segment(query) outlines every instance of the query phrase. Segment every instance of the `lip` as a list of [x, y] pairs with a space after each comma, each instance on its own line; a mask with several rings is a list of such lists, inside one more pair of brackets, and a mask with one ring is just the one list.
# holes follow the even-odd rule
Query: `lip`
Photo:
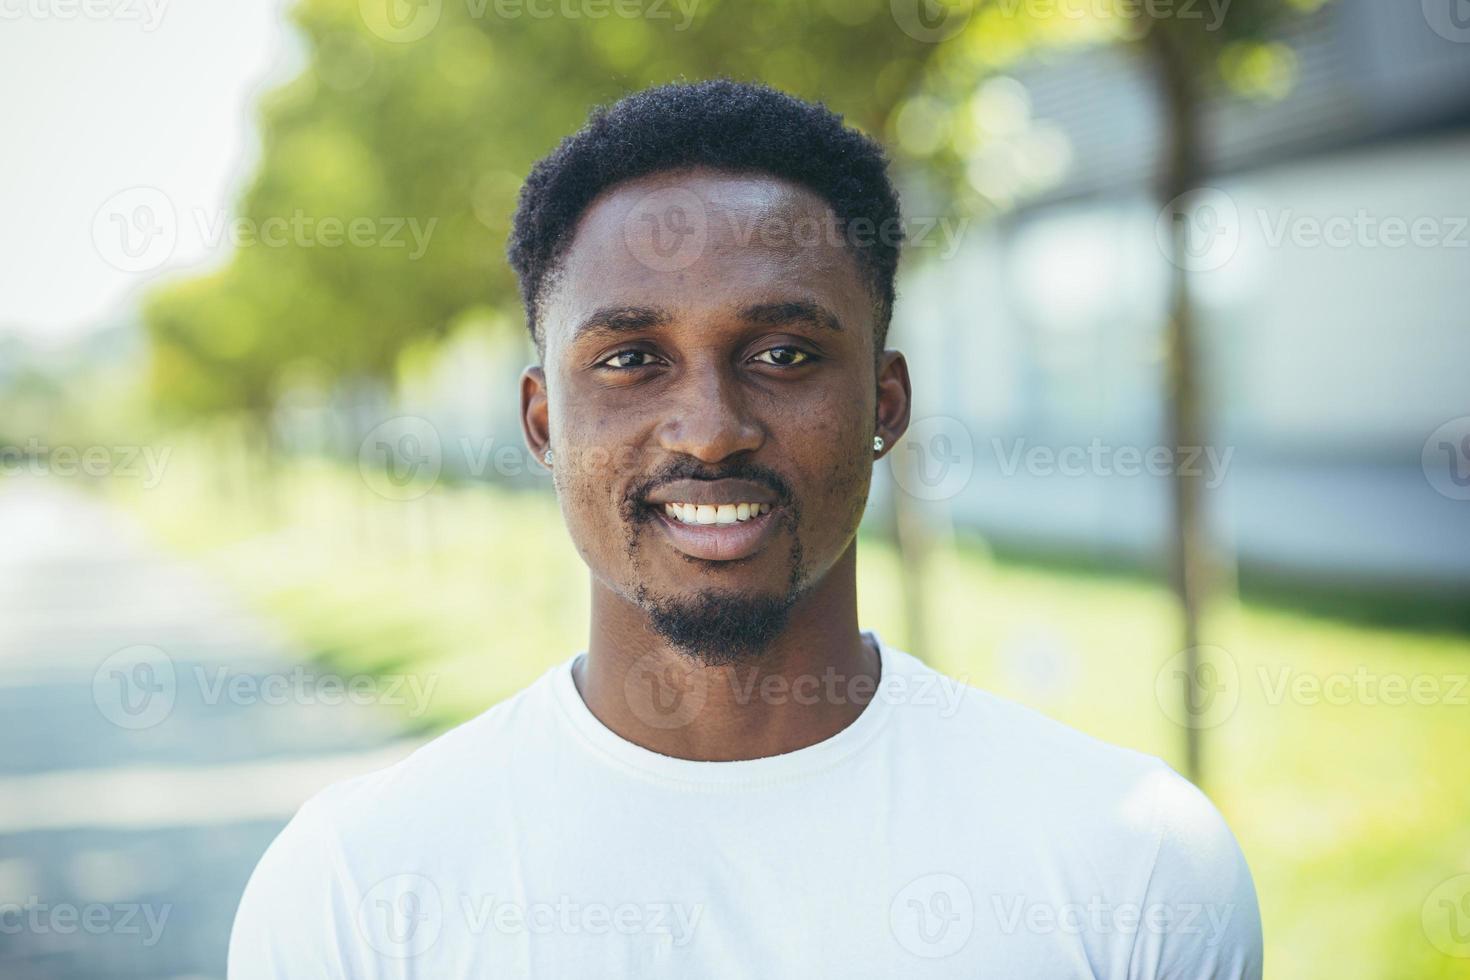
[[778, 510], [774, 505], [771, 511], [735, 524], [690, 525], [668, 517], [660, 505], [654, 509], [654, 517], [673, 547], [690, 557], [711, 561], [732, 561], [748, 557], [760, 549], [774, 533], [777, 527], [774, 518]]
[[769, 488], [757, 483], [739, 479], [726, 479], [708, 480], [684, 479], [663, 484], [646, 497], [646, 502], [660, 509], [667, 503], [688, 503], [716, 505], [726, 503], [746, 502], [776, 505], [776, 497]]

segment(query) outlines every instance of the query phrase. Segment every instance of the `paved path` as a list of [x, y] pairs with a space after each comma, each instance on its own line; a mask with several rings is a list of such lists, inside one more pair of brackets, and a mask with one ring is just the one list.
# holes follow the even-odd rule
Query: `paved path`
[[408, 752], [386, 711], [337, 701], [282, 638], [238, 605], [197, 567], [164, 554], [119, 512], [59, 480], [0, 480], [0, 830], [0, 974], [5, 980], [224, 977], [224, 949], [237, 900], [257, 857], [304, 798], [327, 782], [389, 763]]

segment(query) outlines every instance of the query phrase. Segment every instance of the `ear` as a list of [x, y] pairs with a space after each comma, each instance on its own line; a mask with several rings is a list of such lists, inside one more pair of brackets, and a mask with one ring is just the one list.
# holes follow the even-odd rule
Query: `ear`
[[875, 433], [884, 439], [884, 449], [874, 456], [880, 458], [888, 453], [907, 430], [910, 419], [912, 393], [909, 375], [905, 358], [898, 350], [887, 349], [880, 355], [877, 374], [877, 393]]
[[544, 455], [550, 445], [548, 395], [545, 375], [542, 366], [532, 365], [524, 370], [520, 378], [521, 421], [524, 440], [534, 459], [545, 467]]

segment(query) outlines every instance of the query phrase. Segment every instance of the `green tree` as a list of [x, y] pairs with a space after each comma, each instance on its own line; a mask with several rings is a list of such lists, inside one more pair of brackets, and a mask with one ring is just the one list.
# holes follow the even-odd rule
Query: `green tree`
[[[762, 80], [833, 105], [861, 127], [878, 133], [935, 48], [896, 31], [878, 0], [812, 6], [757, 0], [574, 5], [581, 17], [532, 15], [557, 8], [491, 0], [412, 5], [400, 0], [303, 0], [291, 12], [310, 52], [305, 72], [265, 100], [261, 116], [262, 158], [237, 208], [241, 219], [262, 234], [238, 248], [223, 273], [164, 289], [147, 306], [145, 321], [155, 346], [155, 390], [161, 400], [189, 411], [231, 408], [258, 411], [271, 401], [273, 380], [293, 361], [307, 360], [328, 379], [389, 378], [403, 349], [441, 336], [464, 310], [485, 306], [513, 312], [518, 296], [502, 255], [518, 186], [532, 163], [581, 122], [590, 106], [660, 81], [721, 75]], [[370, 222], [367, 244], [324, 244], [323, 220]], [[308, 230], [267, 239], [266, 229], [294, 221]], [[425, 241], [417, 251], [409, 233], [416, 225]], [[617, 16], [618, 10], [645, 10], [647, 17]]]

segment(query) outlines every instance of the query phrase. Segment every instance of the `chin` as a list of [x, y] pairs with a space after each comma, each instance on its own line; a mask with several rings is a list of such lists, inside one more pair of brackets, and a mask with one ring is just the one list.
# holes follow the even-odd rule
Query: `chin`
[[680, 595], [657, 595], [641, 585], [636, 592], [637, 603], [648, 614], [651, 627], [656, 633], [682, 654], [706, 666], [719, 666], [748, 662], [763, 655], [783, 630], [797, 597], [794, 592], [771, 593], [725, 590], [710, 590]]

